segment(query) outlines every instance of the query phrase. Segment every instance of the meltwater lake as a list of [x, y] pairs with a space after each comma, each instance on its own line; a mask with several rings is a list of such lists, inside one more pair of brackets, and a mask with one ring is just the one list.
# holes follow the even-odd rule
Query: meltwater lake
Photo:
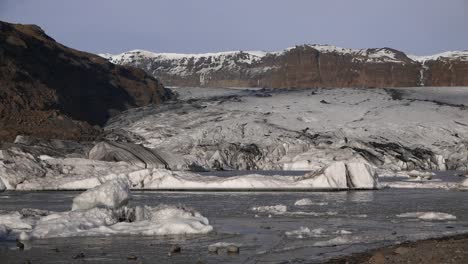
[[[386, 189], [368, 191], [318, 192], [176, 192], [132, 191], [131, 205], [144, 205], [155, 206], [159, 204], [182, 205], [194, 208], [209, 219], [215, 230], [207, 235], [187, 236], [136, 236], [82, 237], [32, 240], [26, 243], [24, 251], [17, 251], [15, 241], [0, 241], [0, 258], [2, 263], [24, 263], [27, 259], [32, 263], [92, 263], [96, 262], [121, 263], [308, 263], [323, 262], [330, 258], [401, 242], [468, 232], [468, 192], [456, 190], [430, 189]], [[79, 192], [8, 192], [0, 193], [0, 211], [15, 211], [24, 208], [32, 208], [56, 211], [69, 211], [73, 199]], [[239, 254], [229, 254], [221, 249], [218, 253], [209, 253], [208, 246], [220, 242], [238, 245], [240, 249]], [[453, 215], [457, 219], [420, 219], [414, 214], [405, 214], [418, 212], [439, 212]], [[173, 245], [180, 245], [181, 253], [167, 254]]]

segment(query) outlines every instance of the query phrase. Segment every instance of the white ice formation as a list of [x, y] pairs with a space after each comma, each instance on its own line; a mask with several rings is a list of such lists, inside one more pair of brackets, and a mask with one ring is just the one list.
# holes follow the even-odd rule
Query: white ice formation
[[73, 199], [72, 210], [84, 210], [96, 207], [114, 208], [118, 208], [126, 205], [130, 197], [130, 189], [129, 184], [127, 179], [121, 178], [123, 179], [117, 179], [106, 182], [96, 187], [86, 191], [77, 196]]
[[455, 216], [447, 213], [435, 212], [408, 212], [410, 213], [405, 213], [397, 215], [397, 217], [404, 218], [417, 218], [423, 220], [440, 220], [438, 221], [447, 220], [455, 220], [458, 218]]
[[127, 183], [117, 178], [82, 194], [75, 198], [72, 211], [60, 212], [52, 212], [30, 209], [14, 212], [0, 214], [0, 239], [35, 239], [59, 237], [91, 236], [128, 235], [170, 235], [203, 234], [210, 233], [214, 229], [209, 223], [208, 219], [195, 210], [180, 206], [160, 205], [155, 207], [143, 206], [128, 207], [123, 205], [129, 199], [130, 195]]

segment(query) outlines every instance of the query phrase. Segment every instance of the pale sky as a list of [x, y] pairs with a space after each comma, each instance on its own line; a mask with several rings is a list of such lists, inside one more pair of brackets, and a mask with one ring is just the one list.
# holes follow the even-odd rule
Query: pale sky
[[350, 48], [392, 47], [415, 55], [427, 55], [449, 50], [468, 50], [468, 0], [131, 0], [0, 0], [0, 21], [38, 24], [52, 37], [70, 47], [97, 53], [118, 53], [134, 49], [144, 49], [157, 52], [168, 52], [191, 53], [236, 50], [256, 50], [275, 51], [299, 44], [329, 44]]

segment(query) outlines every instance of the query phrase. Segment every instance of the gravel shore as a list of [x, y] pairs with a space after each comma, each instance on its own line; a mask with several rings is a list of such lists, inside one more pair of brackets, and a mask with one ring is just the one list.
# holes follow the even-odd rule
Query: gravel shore
[[409, 263], [468, 263], [468, 234], [460, 235], [435, 239], [431, 239], [413, 242], [407, 242], [397, 245], [377, 249], [362, 253], [359, 253], [344, 257], [333, 259], [327, 262], [329, 264], [350, 264], [359, 263], [378, 264]]

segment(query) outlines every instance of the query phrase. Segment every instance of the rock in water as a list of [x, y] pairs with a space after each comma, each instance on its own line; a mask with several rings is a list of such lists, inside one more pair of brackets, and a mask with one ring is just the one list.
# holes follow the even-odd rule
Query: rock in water
[[83, 210], [92, 208], [97, 207], [118, 208], [126, 204], [130, 198], [130, 189], [128, 181], [124, 179], [116, 179], [107, 182], [94, 188], [84, 192], [73, 199], [72, 210]]
[[235, 245], [230, 245], [226, 247], [227, 253], [236, 254], [240, 253], [239, 252], [239, 247]]
[[170, 256], [175, 253], [180, 253], [181, 251], [181, 247], [178, 245], [172, 245], [169, 251], [168, 255]]
[[139, 258], [137, 256], [133, 255], [129, 255], [127, 258], [127, 260], [136, 260]]
[[123, 161], [128, 163], [132, 165], [138, 166], [142, 168], [163, 168], [167, 169], [168, 165], [166, 161], [154, 150], [149, 149], [144, 147], [140, 145], [130, 143], [108, 142], [100, 142], [91, 149], [89, 153], [89, 158], [94, 160], [109, 161]]

